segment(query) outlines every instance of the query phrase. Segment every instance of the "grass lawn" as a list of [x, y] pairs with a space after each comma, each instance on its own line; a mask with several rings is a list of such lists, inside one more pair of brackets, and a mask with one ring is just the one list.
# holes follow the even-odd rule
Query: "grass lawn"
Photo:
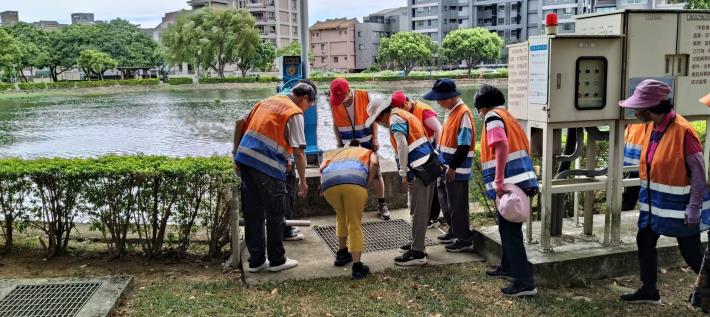
[[198, 282], [177, 278], [171, 280], [138, 287], [120, 310], [121, 314], [133, 316], [524, 316], [694, 316], [700, 314], [687, 307], [683, 301], [689, 294], [694, 275], [679, 269], [670, 270], [659, 279], [665, 304], [661, 306], [625, 305], [618, 300], [619, 286], [611, 286], [615, 283], [632, 287], [638, 284], [633, 278], [599, 281], [586, 288], [541, 288], [541, 295], [532, 299], [512, 299], [503, 297], [497, 289], [505, 283], [484, 277], [485, 264], [472, 264], [446, 267], [428, 267], [406, 270], [396, 270], [374, 275], [363, 281], [354, 282], [345, 278], [287, 282], [246, 287], [233, 279]]

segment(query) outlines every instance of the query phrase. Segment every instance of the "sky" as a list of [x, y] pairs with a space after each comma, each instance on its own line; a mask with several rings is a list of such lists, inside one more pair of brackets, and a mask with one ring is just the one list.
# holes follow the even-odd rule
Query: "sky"
[[[70, 13], [95, 13], [95, 20], [111, 20], [119, 17], [127, 20], [144, 28], [151, 28], [160, 23], [164, 13], [184, 9], [188, 9], [187, 0], [0, 0], [0, 11], [19, 11], [20, 20], [26, 22], [35, 22], [41, 20], [53, 20], [66, 24], [70, 23]], [[356, 18], [361, 19], [369, 14], [384, 9], [405, 6], [407, 0], [309, 0], [309, 25], [327, 18]]]

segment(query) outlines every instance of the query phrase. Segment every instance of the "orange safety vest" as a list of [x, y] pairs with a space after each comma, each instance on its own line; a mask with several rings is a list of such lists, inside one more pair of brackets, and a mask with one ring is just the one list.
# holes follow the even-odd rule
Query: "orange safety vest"
[[272, 177], [282, 180], [286, 180], [286, 169], [287, 159], [292, 156], [293, 150], [287, 141], [285, 134], [288, 121], [292, 116], [304, 113], [301, 109], [293, 103], [288, 96], [274, 96], [257, 103], [248, 116], [245, 126], [245, 131], [242, 138], [235, 158], [237, 162], [254, 168]]
[[642, 148], [644, 141], [646, 138], [646, 129], [647, 124], [643, 123], [636, 124], [631, 124], [626, 126], [625, 133], [624, 162], [623, 166], [634, 166], [639, 165]]
[[422, 122], [423, 127], [424, 126], [426, 133], [429, 138], [433, 138], [434, 136], [434, 131], [427, 127], [424, 123], [424, 112], [428, 110], [430, 111], [434, 111], [432, 107], [425, 103], [419, 101], [415, 101], [415, 105], [412, 110], [411, 113]]
[[[403, 119], [406, 123], [406, 127], [399, 127], [406, 132], [408, 149], [408, 165], [412, 167], [417, 167], [425, 164], [428, 160], [433, 149], [429, 141], [423, 125], [420, 120], [411, 113], [399, 108], [393, 108], [390, 119], [390, 139], [396, 155], [398, 153], [398, 149], [396, 141], [394, 137], [393, 129], [398, 124], [392, 124], [392, 116], [397, 116]], [[397, 164], [399, 168], [400, 163], [397, 155], [396, 158]], [[414, 174], [408, 174], [411, 179]]]
[[321, 166], [321, 190], [324, 191], [331, 187], [344, 184], [352, 184], [361, 186], [367, 189], [367, 183], [369, 172], [370, 157], [373, 152], [371, 150], [360, 147], [348, 147], [329, 152], [324, 155], [324, 160]]
[[641, 187], [639, 195], [640, 213], [638, 224], [640, 229], [650, 226], [655, 232], [666, 236], [681, 237], [690, 236], [710, 227], [710, 194], [706, 187], [701, 212], [701, 221], [699, 226], [691, 229], [685, 223], [685, 213], [690, 197], [690, 182], [685, 160], [685, 135], [689, 132], [698, 140], [698, 136], [688, 121], [677, 113], [676, 118], [668, 125], [663, 133], [655, 151], [652, 162], [648, 164], [647, 157], [654, 124], [647, 124], [640, 160], [640, 171]]
[[352, 122], [344, 105], [331, 105], [333, 117], [333, 123], [338, 131], [341, 141], [345, 145], [349, 144], [352, 140], [358, 140], [361, 146], [368, 148], [372, 148], [372, 134], [371, 127], [364, 125], [368, 118], [367, 109], [369, 102], [368, 92], [363, 90], [354, 90], [354, 122]]
[[441, 137], [438, 143], [439, 158], [446, 166], [452, 160], [458, 146], [458, 136], [464, 116], [468, 117], [472, 125], [470, 130], [471, 144], [470, 150], [465, 161], [460, 167], [456, 169], [456, 173], [455, 180], [460, 181], [467, 181], [471, 179], [471, 171], [475, 148], [475, 133], [473, 129], [473, 117], [470, 110], [466, 105], [462, 103], [451, 111], [444, 123]]
[[[514, 184], [524, 190], [539, 187], [537, 177], [534, 171], [530, 155], [531, 151], [530, 145], [527, 137], [519, 123], [505, 108], [499, 107], [487, 114], [486, 118], [493, 116], [497, 116], [502, 120], [507, 138], [508, 144], [508, 158], [506, 163], [504, 175], [506, 184]], [[481, 144], [481, 151], [482, 171], [486, 189], [486, 196], [491, 199], [496, 199], [495, 185], [494, 187], [496, 165], [495, 154], [492, 148], [488, 143], [486, 126], [482, 129]]]

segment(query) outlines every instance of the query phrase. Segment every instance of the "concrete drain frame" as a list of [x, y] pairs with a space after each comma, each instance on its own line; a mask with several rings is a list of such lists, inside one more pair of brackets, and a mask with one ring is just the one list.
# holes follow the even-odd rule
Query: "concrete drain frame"
[[104, 277], [83, 279], [69, 278], [9, 280], [0, 280], [0, 317], [13, 316], [37, 317], [42, 316], [70, 317], [99, 316], [106, 316], [112, 313], [118, 302], [132, 286], [133, 277], [129, 276]]
[[[365, 241], [364, 253], [383, 251], [396, 249], [408, 243], [411, 243], [411, 234], [412, 228], [410, 224], [402, 219], [392, 219], [394, 220], [367, 222], [363, 224], [364, 243]], [[314, 226], [314, 230], [318, 236], [326, 245], [332, 254], [336, 255], [338, 248], [338, 241], [335, 230], [335, 226]], [[426, 236], [425, 243], [426, 246], [432, 246], [438, 244]]]

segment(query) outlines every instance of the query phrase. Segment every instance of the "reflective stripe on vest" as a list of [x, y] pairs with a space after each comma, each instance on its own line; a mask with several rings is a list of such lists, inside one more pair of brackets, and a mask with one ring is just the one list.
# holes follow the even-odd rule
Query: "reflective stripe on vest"
[[[421, 121], [412, 114], [402, 109], [394, 108], [392, 111], [391, 116], [397, 116], [403, 119], [407, 125], [406, 132], [407, 130], [408, 156], [408, 162], [411, 167], [417, 167], [426, 163], [433, 149], [429, 141]], [[390, 139], [396, 155], [399, 150], [398, 149], [394, 135], [390, 129]], [[399, 169], [400, 163], [398, 157], [396, 156], [397, 165]], [[409, 171], [408, 173], [409, 178], [413, 177]], [[390, 121], [390, 127], [392, 127], [391, 119]]]
[[368, 117], [367, 112], [367, 106], [369, 102], [369, 97], [367, 91], [361, 90], [354, 90], [354, 98], [353, 102], [354, 112], [354, 122], [352, 122], [344, 105], [331, 105], [331, 109], [333, 114], [333, 124], [337, 129], [341, 140], [343, 144], [347, 145], [353, 140], [358, 140], [363, 147], [371, 148], [372, 132], [370, 127], [364, 125]]
[[640, 164], [640, 157], [642, 149], [642, 145], [644, 141], [645, 132], [646, 128], [646, 124], [631, 124], [626, 127], [625, 136], [624, 159], [624, 166], [634, 166]]
[[369, 171], [369, 164], [372, 151], [361, 147], [348, 147], [341, 149], [326, 153], [321, 167], [322, 171], [321, 180], [321, 187], [322, 191], [337, 185], [348, 184], [352, 184], [361, 186], [367, 189], [367, 183]]
[[676, 113], [676, 118], [668, 125], [657, 147], [652, 161], [649, 166], [647, 162], [647, 156], [653, 124], [647, 124], [640, 160], [640, 168], [641, 188], [639, 194], [640, 213], [638, 223], [639, 228], [645, 228], [650, 226], [652, 230], [660, 234], [675, 237], [685, 237], [695, 234], [700, 230], [710, 229], [710, 192], [705, 188], [701, 213], [701, 225], [691, 229], [685, 223], [685, 211], [690, 200], [690, 182], [685, 162], [685, 150], [684, 141], [686, 133], [690, 131], [697, 140], [697, 135], [686, 119]]
[[[491, 111], [502, 119], [508, 143], [508, 156], [504, 174], [504, 184], [515, 184], [522, 189], [527, 189], [536, 188], [539, 186], [530, 155], [530, 146], [527, 137], [519, 123], [505, 108], [497, 108]], [[481, 150], [482, 172], [486, 190], [486, 196], [490, 199], [496, 199], [495, 184], [495, 172], [496, 164], [494, 151], [488, 144], [486, 127], [482, 128], [481, 145]]]
[[457, 168], [455, 178], [456, 181], [469, 181], [471, 178], [471, 169], [473, 164], [473, 160], [475, 148], [475, 133], [473, 127], [473, 117], [470, 110], [466, 105], [462, 103], [453, 110], [446, 119], [443, 125], [441, 139], [437, 142], [439, 151], [439, 160], [448, 166], [449, 162], [452, 160], [458, 144], [457, 138], [464, 116], [467, 116], [472, 124], [471, 135], [472, 144], [465, 160], [462, 165]]
[[282, 180], [286, 179], [286, 169], [287, 159], [292, 156], [293, 150], [286, 140], [285, 133], [288, 120], [294, 115], [304, 113], [286, 96], [275, 96], [262, 101], [254, 107], [248, 117], [240, 144], [235, 158], [237, 162], [254, 168], [272, 177]]

